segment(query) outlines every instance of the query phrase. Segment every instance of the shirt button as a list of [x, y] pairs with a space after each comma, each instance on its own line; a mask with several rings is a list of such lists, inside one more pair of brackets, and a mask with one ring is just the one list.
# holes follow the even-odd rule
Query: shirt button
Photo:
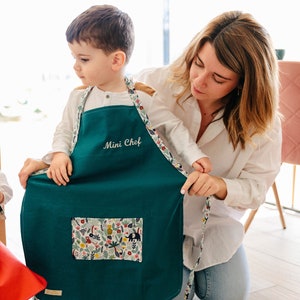
[[107, 94], [106, 97], [106, 99], [109, 99], [110, 97], [111, 96]]

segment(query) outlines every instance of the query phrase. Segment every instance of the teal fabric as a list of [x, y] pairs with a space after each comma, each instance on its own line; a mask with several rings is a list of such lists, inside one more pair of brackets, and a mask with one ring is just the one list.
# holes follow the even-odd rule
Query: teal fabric
[[[26, 263], [32, 270], [45, 277], [48, 283], [47, 290], [61, 293], [60, 297], [42, 292], [36, 296], [40, 299], [89, 300], [141, 299], [142, 300], [171, 299], [179, 293], [182, 285], [182, 265], [183, 218], [182, 205], [183, 197], [180, 193], [180, 188], [186, 179], [163, 155], [150, 136], [134, 106], [110, 106], [83, 112], [77, 142], [71, 156], [74, 170], [70, 183], [66, 186], [58, 186], [47, 178], [45, 174], [36, 175], [29, 178], [21, 209], [21, 232]], [[130, 218], [143, 220], [141, 261], [134, 261], [118, 259], [103, 259], [95, 260], [75, 259], [72, 250], [72, 230], [71, 221], [73, 217], [86, 218]]]

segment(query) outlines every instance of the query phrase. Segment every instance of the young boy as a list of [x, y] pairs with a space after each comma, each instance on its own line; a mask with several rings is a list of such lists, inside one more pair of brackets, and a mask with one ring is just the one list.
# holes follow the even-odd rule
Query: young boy
[[[74, 19], [67, 29], [66, 34], [68, 45], [75, 60], [74, 69], [84, 86], [93, 87], [83, 108], [84, 112], [95, 108], [116, 105], [134, 105], [128, 94], [128, 88], [125, 83], [124, 78], [125, 68], [133, 51], [134, 43], [134, 30], [132, 22], [129, 16], [112, 5], [99, 5], [91, 7]], [[74, 146], [74, 133], [76, 138], [79, 126], [78, 109], [82, 96], [85, 92], [85, 88], [80, 88], [73, 91], [64, 110], [62, 119], [56, 129], [53, 140], [52, 149], [41, 161], [28, 159], [19, 173], [20, 184], [25, 188], [28, 177], [37, 170], [48, 167], [47, 176], [59, 185], [66, 185], [69, 181], [73, 168], [70, 156]], [[167, 108], [163, 111], [161, 104], [158, 112], [155, 108], [157, 103], [162, 101], [154, 90], [144, 84], [136, 83], [135, 89], [142, 104], [150, 119], [153, 128], [160, 127], [166, 136], [167, 142], [173, 144], [178, 154], [189, 165], [202, 172], [211, 172], [211, 165], [209, 159], [198, 147], [190, 137], [188, 131], [182, 124]]]

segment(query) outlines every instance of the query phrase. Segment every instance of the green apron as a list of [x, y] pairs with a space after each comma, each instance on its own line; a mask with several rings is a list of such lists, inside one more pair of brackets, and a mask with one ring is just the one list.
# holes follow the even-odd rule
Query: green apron
[[93, 109], [82, 113], [78, 135], [71, 157], [73, 164], [73, 174], [68, 186], [58, 186], [44, 174], [29, 177], [21, 208], [21, 233], [26, 263], [31, 269], [44, 277], [48, 283], [46, 290], [37, 295], [37, 299], [94, 300], [134, 300], [158, 300], [171, 299], [179, 293], [182, 285], [182, 267], [183, 218], [182, 205], [183, 197], [180, 193], [180, 189], [186, 178], [183, 172], [179, 172], [162, 153], [167, 150], [161, 143], [160, 139], [153, 141], [153, 132], [145, 125], [140, 113], [142, 106], [133, 90], [128, 90], [135, 98], [136, 106], [111, 106]]

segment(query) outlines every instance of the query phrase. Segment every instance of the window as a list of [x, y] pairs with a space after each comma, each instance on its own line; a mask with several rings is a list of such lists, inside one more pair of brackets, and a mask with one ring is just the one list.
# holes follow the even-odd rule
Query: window
[[[31, 0], [25, 1], [18, 0], [1, 3], [0, 33], [2, 38], [1, 53], [1, 82], [5, 89], [0, 105], [5, 102], [19, 101], [24, 102], [29, 101], [34, 105], [46, 110], [50, 105], [56, 107], [55, 101], [64, 105], [62, 98], [53, 97], [55, 89], [60, 91], [65, 98], [73, 87], [80, 84], [72, 69], [73, 61], [65, 40], [65, 30], [74, 17], [90, 6], [99, 3], [98, 1], [61, 0], [43, 1]], [[127, 69], [129, 73], [134, 73], [146, 67], [158, 66], [173, 60], [180, 54], [194, 35], [208, 22], [218, 14], [224, 11], [237, 9], [249, 12], [267, 28], [273, 39], [275, 48], [286, 48], [285, 60], [300, 60], [300, 42], [298, 38], [298, 18], [297, 0], [287, 0], [283, 3], [257, 0], [213, 0], [209, 1], [193, 0], [186, 1], [178, 0], [154, 0], [150, 1], [120, 0], [110, 0], [106, 2], [115, 5], [127, 12], [132, 18], [135, 26], [136, 38], [135, 49]]]

